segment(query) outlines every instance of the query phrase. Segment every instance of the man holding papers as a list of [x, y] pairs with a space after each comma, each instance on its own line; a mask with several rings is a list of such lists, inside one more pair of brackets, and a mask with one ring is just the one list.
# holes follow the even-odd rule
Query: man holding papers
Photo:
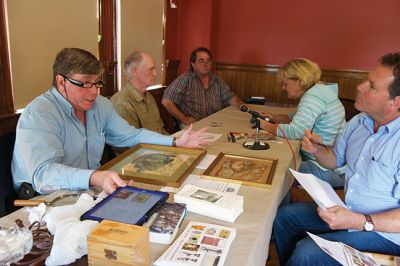
[[316, 234], [325, 239], [332, 241], [339, 241], [362, 251], [400, 255], [400, 110], [400, 52], [383, 56], [379, 64], [369, 75], [368, 80], [358, 86], [355, 106], [361, 113], [349, 121], [345, 129], [338, 137], [333, 147], [322, 146], [320, 136], [313, 134], [310, 130], [306, 130], [302, 143], [303, 149], [315, 156], [319, 164], [327, 168], [333, 169], [347, 164], [345, 179], [346, 194], [345, 201], [347, 208], [338, 205], [322, 209], [314, 203], [301, 203], [286, 205], [279, 209], [274, 224], [274, 234], [277, 250], [281, 265], [334, 265], [338, 263], [315, 244], [313, 240], [307, 235], [306, 231]]

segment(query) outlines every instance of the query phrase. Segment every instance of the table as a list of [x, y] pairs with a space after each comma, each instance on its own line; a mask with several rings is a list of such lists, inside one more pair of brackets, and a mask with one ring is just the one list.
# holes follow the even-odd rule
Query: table
[[[272, 224], [275, 217], [278, 206], [292, 184], [293, 180], [288, 170], [289, 167], [294, 167], [294, 160], [290, 149], [286, 142], [282, 144], [266, 141], [270, 144], [270, 149], [261, 151], [249, 150], [242, 147], [242, 141], [235, 143], [229, 143], [225, 134], [230, 131], [253, 132], [256, 130], [251, 129], [249, 122], [251, 115], [240, 111], [233, 107], [228, 107], [194, 124], [194, 130], [199, 130], [200, 128], [209, 127], [208, 132], [222, 134], [220, 138], [206, 149], [208, 154], [217, 154], [221, 151], [226, 153], [263, 158], [277, 158], [278, 161], [272, 185], [270, 189], [257, 188], [248, 186], [241, 186], [238, 194], [244, 196], [244, 211], [237, 219], [234, 223], [226, 222], [189, 212], [182, 225], [178, 234], [185, 228], [189, 221], [195, 221], [218, 224], [236, 228], [237, 234], [235, 239], [230, 249], [224, 265], [264, 265], [268, 256], [268, 250], [272, 229]], [[7, 227], [14, 224], [14, 220], [18, 218], [22, 220], [28, 225], [26, 214], [22, 208], [20, 210], [0, 219], [0, 226]], [[295, 109], [291, 108], [270, 107], [251, 105], [247, 105], [252, 109], [258, 111], [267, 110], [273, 113], [286, 113]], [[168, 245], [154, 244], [150, 243], [151, 257], [151, 261], [155, 261], [168, 247]], [[301, 159], [299, 155], [300, 142], [297, 140], [290, 141], [297, 159], [296, 166], [298, 167]], [[146, 188], [160, 188], [152, 185], [141, 185], [136, 182], [136, 185]], [[215, 127], [209, 126], [214, 122], [222, 122], [222, 127]], [[201, 174], [202, 170], [197, 169], [192, 173], [197, 174]]]

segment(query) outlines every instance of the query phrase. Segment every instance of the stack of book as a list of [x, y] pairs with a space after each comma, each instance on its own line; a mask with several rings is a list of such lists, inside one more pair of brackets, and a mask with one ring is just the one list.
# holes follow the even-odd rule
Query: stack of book
[[222, 266], [224, 263], [231, 245], [236, 235], [236, 229], [234, 228], [198, 222], [190, 222], [184, 231], [174, 243], [153, 263], [158, 266], [190, 265], [196, 266], [205, 265]]
[[232, 193], [228, 193], [206, 189], [191, 185], [187, 184], [174, 196], [174, 202], [179, 203], [186, 203], [188, 211], [211, 217], [217, 219], [230, 222], [234, 222], [239, 215], [243, 212], [243, 207], [244, 201], [243, 196], [236, 195], [232, 195]]
[[155, 243], [167, 244], [171, 244], [175, 238], [177, 234], [179, 228], [185, 216], [186, 212], [186, 205], [178, 203], [171, 203], [165, 202], [162, 206], [149, 220], [144, 226], [149, 227], [150, 231], [150, 242]]

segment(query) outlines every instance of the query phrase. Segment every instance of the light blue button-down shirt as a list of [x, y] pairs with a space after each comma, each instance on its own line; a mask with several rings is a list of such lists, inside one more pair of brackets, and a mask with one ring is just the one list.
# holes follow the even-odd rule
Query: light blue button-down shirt
[[[373, 214], [395, 209], [400, 207], [400, 117], [383, 126], [379, 127], [378, 131], [374, 134], [374, 122], [370, 116], [364, 113], [361, 113], [353, 118], [348, 124], [335, 143], [334, 150], [337, 157], [337, 165], [341, 166], [347, 163], [346, 172], [346, 194], [345, 201], [347, 206], [354, 212], [365, 214]], [[377, 233], [397, 244], [400, 245], [400, 233]]]
[[86, 126], [84, 126], [76, 116], [71, 105], [56, 89], [52, 88], [31, 102], [22, 113], [17, 126], [17, 133], [12, 164], [12, 171], [15, 189], [18, 189], [23, 182], [31, 183], [34, 189], [42, 194], [48, 191], [62, 189], [87, 189], [89, 185], [89, 178], [93, 171], [99, 167], [105, 143], [118, 147], [131, 147], [140, 143], [147, 143], [172, 146], [172, 137], [163, 135], [144, 129], [137, 129], [131, 126], [115, 112], [110, 101], [102, 96], [98, 96], [93, 107], [86, 112]]

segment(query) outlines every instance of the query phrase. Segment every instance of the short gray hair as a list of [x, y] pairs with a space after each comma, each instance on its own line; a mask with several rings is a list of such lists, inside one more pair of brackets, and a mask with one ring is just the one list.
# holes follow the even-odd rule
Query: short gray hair
[[145, 53], [142, 51], [133, 51], [127, 56], [124, 62], [124, 68], [127, 79], [130, 79], [131, 77], [131, 71], [132, 67], [137, 67], [141, 63], [143, 58], [142, 54]]

